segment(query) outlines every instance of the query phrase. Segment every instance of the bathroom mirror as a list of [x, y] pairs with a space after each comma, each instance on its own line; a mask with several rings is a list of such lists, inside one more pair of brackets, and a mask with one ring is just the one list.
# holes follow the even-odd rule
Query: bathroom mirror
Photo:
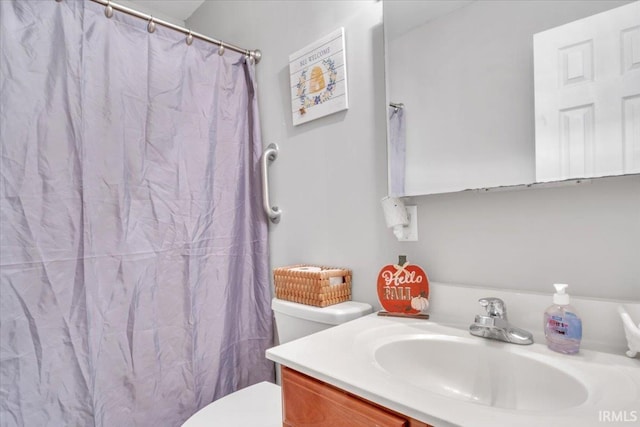
[[[630, 1], [604, 0], [532, 1], [455, 0], [439, 1], [383, 0], [387, 96], [388, 114], [389, 193], [395, 196], [409, 196], [518, 185], [591, 177], [640, 173], [640, 13], [636, 7], [620, 31], [599, 38], [607, 39], [603, 49], [602, 40], [588, 41], [591, 18], [613, 12], [617, 8], [630, 6]], [[617, 115], [606, 115], [602, 128], [618, 130], [616, 161], [621, 167], [602, 166], [575, 168], [575, 164], [584, 166], [610, 164], [612, 155], [601, 150], [602, 144], [613, 144], [611, 137], [594, 136], [594, 120], [602, 120], [604, 108], [591, 108], [591, 100], [580, 100], [574, 91], [593, 92], [592, 85], [601, 76], [601, 65], [590, 61], [605, 51], [605, 62], [614, 63], [618, 75], [624, 74], [627, 91], [612, 102]], [[544, 42], [551, 53], [551, 71], [535, 70], [538, 78], [562, 87], [560, 75], [564, 72], [564, 83], [571, 83], [568, 97], [574, 97], [573, 104], [555, 105], [555, 114], [537, 113], [536, 98], [539, 105], [556, 98], [555, 94], [536, 94], [535, 88], [543, 86], [538, 82], [534, 83], [534, 33], [539, 35], [578, 20], [584, 20], [579, 30], [568, 29], [575, 41], [562, 40], [554, 42], [548, 33]], [[540, 142], [547, 126], [556, 128], [556, 135], [548, 136], [546, 146]], [[540, 59], [537, 51], [535, 66], [549, 61]], [[543, 161], [553, 161], [553, 167], [543, 167]], [[626, 116], [627, 126], [620, 122]]]

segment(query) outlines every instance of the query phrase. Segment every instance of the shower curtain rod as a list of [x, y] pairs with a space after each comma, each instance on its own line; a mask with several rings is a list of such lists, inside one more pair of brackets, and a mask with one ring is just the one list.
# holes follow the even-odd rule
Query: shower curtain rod
[[[252, 58], [258, 63], [262, 56], [261, 51], [257, 49], [252, 50], [241, 48], [232, 44], [217, 40], [163, 20], [155, 18], [151, 15], [146, 14], [131, 8], [106, 0], [89, 0], [105, 6], [105, 15], [111, 18], [112, 11], [115, 10], [149, 21], [148, 28], [151, 33], [156, 24], [169, 28], [187, 35], [186, 43], [190, 45], [194, 37], [211, 43], [221, 47], [219, 52], [222, 56], [224, 49], [227, 49], [244, 54]], [[63, 0], [55, 0], [59, 2]]]

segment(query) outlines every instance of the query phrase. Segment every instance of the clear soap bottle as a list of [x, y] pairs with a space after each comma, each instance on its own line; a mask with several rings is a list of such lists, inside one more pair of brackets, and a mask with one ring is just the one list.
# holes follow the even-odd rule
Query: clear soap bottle
[[544, 314], [544, 332], [548, 348], [554, 351], [566, 354], [573, 354], [578, 353], [580, 346], [582, 335], [582, 323], [575, 310], [570, 304], [570, 297], [566, 292], [568, 284], [554, 284], [556, 291], [553, 297], [553, 305], [547, 308]]

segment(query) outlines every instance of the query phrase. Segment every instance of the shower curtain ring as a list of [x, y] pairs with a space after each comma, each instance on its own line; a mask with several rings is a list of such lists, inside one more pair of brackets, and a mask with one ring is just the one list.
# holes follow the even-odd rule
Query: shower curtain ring
[[107, 18], [112, 18], [113, 14], [113, 8], [110, 3], [110, 0], [108, 0], [105, 8], [104, 13]]
[[219, 55], [222, 56], [224, 54], [225, 50], [224, 42], [222, 41], [220, 41], [218, 52]]
[[193, 40], [192, 31], [190, 30], [186, 38], [186, 44], [190, 46], [191, 44], [192, 46]]
[[151, 16], [148, 23], [147, 29], [149, 33], [153, 33], [155, 31], [156, 27], [156, 25], [154, 21], [153, 16]]

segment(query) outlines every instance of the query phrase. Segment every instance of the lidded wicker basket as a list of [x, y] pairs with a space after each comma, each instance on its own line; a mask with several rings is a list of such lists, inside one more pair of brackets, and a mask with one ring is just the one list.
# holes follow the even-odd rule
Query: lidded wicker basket
[[351, 270], [340, 268], [300, 264], [285, 267], [281, 267], [273, 269], [276, 298], [319, 307], [324, 307], [346, 301], [351, 300]]

